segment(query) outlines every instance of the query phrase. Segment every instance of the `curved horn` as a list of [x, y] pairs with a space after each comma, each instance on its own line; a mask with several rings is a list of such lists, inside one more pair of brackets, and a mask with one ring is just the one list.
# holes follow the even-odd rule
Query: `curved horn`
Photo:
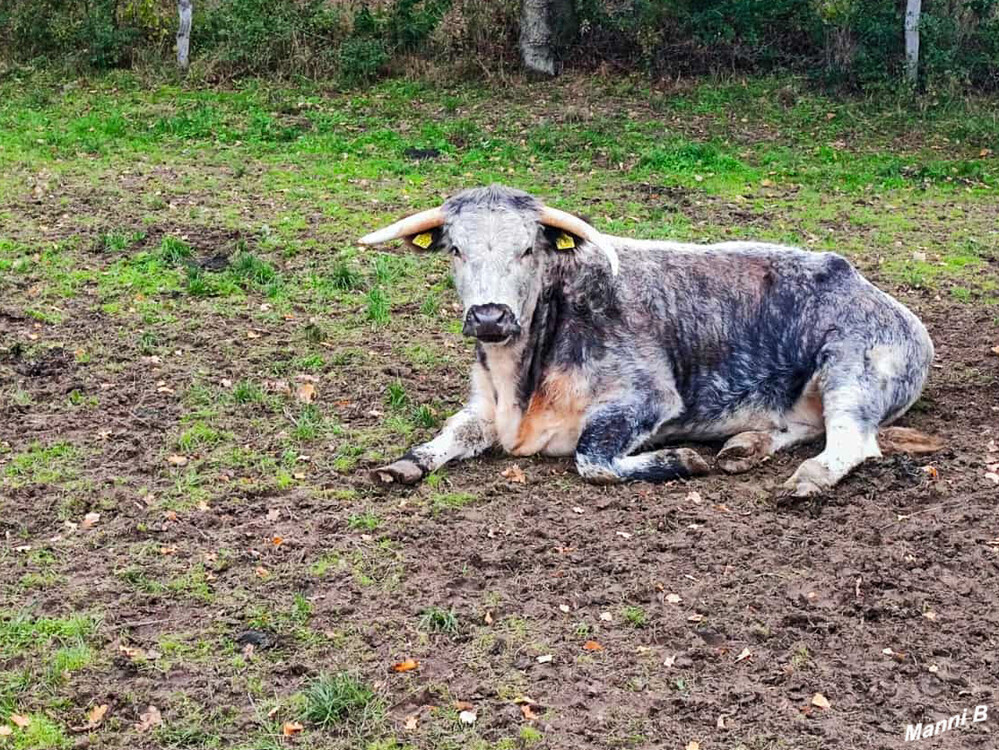
[[442, 226], [445, 218], [443, 208], [439, 207], [423, 211], [400, 220], [384, 228], [368, 234], [359, 240], [360, 244], [371, 245], [387, 242], [391, 240], [409, 236], [434, 228]]
[[542, 224], [564, 230], [592, 243], [604, 253], [610, 264], [613, 275], [617, 275], [619, 267], [619, 260], [615, 250], [599, 231], [583, 220], [569, 213], [543, 205], [540, 212], [540, 220]]

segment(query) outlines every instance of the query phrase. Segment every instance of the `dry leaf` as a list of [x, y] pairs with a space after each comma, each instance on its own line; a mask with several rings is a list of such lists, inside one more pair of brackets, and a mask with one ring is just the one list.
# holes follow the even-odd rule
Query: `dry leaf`
[[484, 616], [483, 620], [486, 625], [492, 625], [494, 620], [491, 611], [487, 611]]
[[279, 546], [284, 543], [283, 542], [283, 538], [279, 536], [274, 536], [271, 541], [274, 546]]
[[172, 465], [182, 467], [187, 464], [189, 459], [186, 456], [175, 454], [167, 457], [167, 462]]
[[610, 612], [604, 612], [599, 615], [599, 619], [602, 621], [610, 622], [613, 618]]
[[31, 724], [30, 718], [26, 716], [15, 714], [11, 714], [8, 719], [19, 728], [23, 729], [27, 727]]
[[501, 473], [501, 476], [513, 483], [519, 483], [523, 484], [526, 483], [526, 477], [522, 469], [517, 464], [513, 464]]
[[583, 649], [589, 651], [602, 651], [603, 649], [602, 645], [598, 642], [593, 640], [588, 640], [583, 644]]
[[666, 601], [672, 604], [679, 604], [682, 600], [680, 596], [676, 594], [671, 593], [665, 597]]
[[930, 479], [935, 480], [939, 477], [939, 471], [932, 465], [922, 466], [922, 470], [927, 474]]
[[418, 714], [412, 714], [405, 719], [404, 728], [408, 731], [415, 731], [418, 727]]
[[109, 708], [108, 704], [102, 704], [94, 707], [87, 715], [88, 722], [91, 727], [96, 727], [102, 722]]
[[687, 620], [691, 622], [700, 622], [704, 620], [704, 616], [698, 613], [695, 613], [688, 616]]
[[260, 578], [265, 578], [269, 576], [269, 572], [265, 567], [260, 566], [255, 569], [255, 574]]
[[90, 512], [85, 515], [80, 525], [82, 528], [87, 529], [91, 528], [100, 521], [101, 514], [96, 512]]
[[477, 716], [475, 712], [466, 710], [459, 713], [459, 718], [460, 722], [464, 724], [471, 725], [475, 723], [477, 719]]
[[585, 513], [584, 512], [584, 508], [583, 508], [579, 506], [574, 506], [572, 509], [574, 513], [581, 514]]
[[395, 672], [400, 673], [408, 672], [417, 669], [419, 666], [419, 661], [409, 658], [392, 666], [392, 670]]
[[282, 730], [282, 734], [286, 737], [290, 737], [298, 734], [302, 732], [304, 728], [301, 723], [289, 721], [284, 723]]
[[931, 621], [936, 621], [937, 615], [934, 611], [930, 610], [923, 613], [923, 617]]
[[735, 660], [736, 663], [740, 662], [752, 656], [751, 650], [746, 646], [738, 655]]
[[811, 700], [811, 704], [816, 707], [823, 709], [829, 709], [831, 705], [828, 699], [824, 695], [820, 693], [816, 693]]
[[278, 520], [280, 516], [280, 509], [269, 509], [266, 516], [267, 521], [274, 522]]
[[302, 403], [309, 404], [313, 402], [317, 392], [314, 384], [307, 382], [299, 384], [296, 390], [296, 399]]
[[553, 661], [553, 657], [550, 653], [545, 655], [537, 656], [536, 661], [540, 664], [549, 663]]
[[725, 722], [725, 715], [719, 715], [716, 721], [716, 728], [720, 729], [724, 729], [726, 725]]
[[454, 701], [453, 704], [454, 709], [460, 711], [466, 711], [464, 710], [473, 711], [474, 709], [474, 704], [466, 701]]
[[0, 737], [13, 735], [13, 731], [11, 727], [7, 725], [0, 725]]
[[521, 707], [522, 714], [525, 720], [530, 722], [536, 720], [538, 717], [536, 713], [533, 710], [530, 704], [525, 703]]
[[559, 609], [562, 613], [566, 613], [567, 614], [571, 611], [569, 606], [565, 604], [561, 604], [563, 605], [559, 605]]
[[175, 554], [177, 552], [177, 548], [174, 546], [165, 546], [161, 547], [159, 551], [161, 555], [167, 556]]
[[158, 708], [150, 704], [146, 710], [139, 717], [140, 721], [133, 726], [140, 734], [150, 729], [163, 723], [161, 714]]
[[700, 750], [700, 746], [698, 741], [692, 740], [686, 746], [686, 750]]

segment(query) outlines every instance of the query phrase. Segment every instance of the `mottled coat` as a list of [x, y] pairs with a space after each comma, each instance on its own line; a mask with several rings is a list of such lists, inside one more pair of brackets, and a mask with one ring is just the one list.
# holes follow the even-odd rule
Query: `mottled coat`
[[449, 460], [475, 455], [497, 444], [514, 455], [574, 455], [579, 473], [589, 481], [666, 480], [709, 471], [708, 463], [692, 450], [661, 447], [670, 441], [729, 439], [716, 458], [720, 468], [731, 472], [747, 470], [778, 449], [826, 435], [825, 451], [802, 464], [786, 484], [798, 496], [829, 488], [863, 459], [878, 455], [877, 427], [898, 417], [919, 397], [934, 353], [927, 330], [908, 309], [869, 283], [841, 256], [761, 243], [733, 242], [706, 246], [609, 237], [584, 224], [581, 237], [544, 223], [545, 207], [526, 193], [495, 186], [461, 193], [448, 201], [431, 231], [433, 247], [453, 254], [455, 282], [465, 310], [465, 333], [479, 337], [469, 404], [449, 421], [441, 435], [374, 473], [382, 481], [413, 482]]

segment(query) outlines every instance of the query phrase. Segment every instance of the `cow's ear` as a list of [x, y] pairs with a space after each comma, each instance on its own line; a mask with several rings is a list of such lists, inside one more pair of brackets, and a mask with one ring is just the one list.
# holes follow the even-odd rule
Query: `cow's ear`
[[577, 248], [581, 243], [581, 239], [576, 235], [559, 228], [555, 227], [544, 226], [543, 229], [547, 243], [555, 251], [571, 252]]
[[415, 249], [423, 251], [428, 251], [438, 249], [442, 232], [441, 228], [434, 228], [411, 235], [404, 238], [407, 245]]

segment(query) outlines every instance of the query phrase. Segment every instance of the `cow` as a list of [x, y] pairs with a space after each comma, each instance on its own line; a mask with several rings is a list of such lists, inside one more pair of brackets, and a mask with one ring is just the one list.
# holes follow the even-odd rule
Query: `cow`
[[778, 451], [825, 436], [824, 450], [799, 465], [779, 492], [801, 498], [826, 492], [862, 461], [879, 456], [878, 427], [897, 419], [919, 398], [935, 352], [926, 328], [909, 309], [870, 283], [841, 255], [756, 242], [727, 242], [705, 245], [607, 236], [581, 218], [546, 205], [526, 192], [497, 185], [459, 192], [441, 206], [412, 215], [360, 239], [367, 246], [401, 238], [414, 248], [449, 253], [455, 286], [463, 307], [463, 334], [477, 339], [469, 399], [434, 438], [370, 473], [377, 482], [413, 484], [450, 461], [476, 456], [498, 445], [514, 456], [573, 456], [579, 476], [592, 483], [663, 482], [707, 473], [711, 466], [697, 451], [668, 443], [725, 440], [714, 461], [726, 473], [747, 472]]

